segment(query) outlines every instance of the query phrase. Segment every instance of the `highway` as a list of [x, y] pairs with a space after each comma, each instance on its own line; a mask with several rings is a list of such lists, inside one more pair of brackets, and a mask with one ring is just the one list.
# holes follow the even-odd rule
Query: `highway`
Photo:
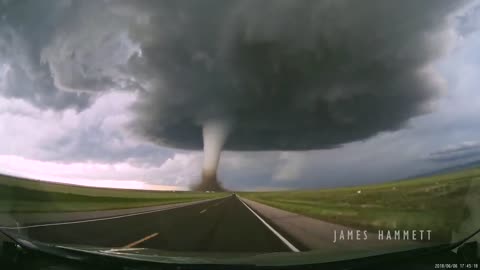
[[21, 229], [22, 233], [33, 239], [51, 243], [88, 245], [100, 247], [125, 248], [150, 248], [169, 251], [190, 252], [238, 252], [255, 253], [299, 251], [288, 239], [287, 235], [281, 234], [254, 212], [236, 196], [233, 195], [223, 198], [160, 211], [116, 218], [45, 225], [28, 227]]

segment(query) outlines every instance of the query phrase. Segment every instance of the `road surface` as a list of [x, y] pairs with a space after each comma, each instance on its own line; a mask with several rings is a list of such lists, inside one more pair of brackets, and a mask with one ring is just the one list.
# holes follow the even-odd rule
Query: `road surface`
[[[196, 204], [203, 201], [207, 201], [206, 199], [201, 201], [195, 201], [171, 204], [158, 205], [152, 206], [121, 209], [106, 210], [62, 212], [35, 212], [31, 213], [27, 212], [0, 213], [0, 229], [7, 228], [29, 226], [39, 224], [46, 224], [76, 221], [98, 219], [113, 217], [120, 217], [128, 215], [137, 215], [149, 212], [153, 212], [190, 205]], [[51, 201], [51, 203], [55, 203], [55, 201]]]
[[237, 196], [233, 195], [227, 197], [172, 209], [118, 218], [93, 220], [89, 222], [76, 222], [27, 227], [20, 231], [33, 239], [51, 243], [88, 245], [100, 247], [126, 248], [150, 248], [162, 250], [185, 252], [236, 252], [255, 253], [299, 251], [289, 240], [287, 236], [280, 234], [247, 206], [237, 197]]

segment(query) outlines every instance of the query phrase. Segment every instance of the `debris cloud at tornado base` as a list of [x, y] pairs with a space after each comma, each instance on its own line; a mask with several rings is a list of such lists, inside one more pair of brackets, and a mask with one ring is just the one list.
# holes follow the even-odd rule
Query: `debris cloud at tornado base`
[[[284, 1], [280, 0], [248, 1], [233, 0], [179, 1], [136, 0], [132, 1], [81, 1], [45, 9], [57, 16], [39, 15], [38, 21], [48, 16], [52, 22], [44, 25], [36, 23], [16, 25], [15, 14], [0, 14], [6, 18], [0, 35], [13, 33], [21, 38], [5, 40], [26, 40], [28, 44], [38, 44], [38, 48], [25, 47], [34, 61], [43, 63], [26, 72], [38, 69], [52, 76], [40, 76], [64, 94], [66, 106], [77, 101], [68, 98], [72, 92], [95, 95], [99, 92], [115, 89], [138, 91], [138, 101], [133, 107], [136, 117], [129, 127], [149, 141], [174, 148], [205, 151], [202, 185], [217, 185], [216, 174], [221, 150], [242, 151], [290, 151], [335, 148], [347, 143], [367, 139], [379, 133], [401, 129], [414, 117], [429, 112], [431, 102], [444, 86], [433, 64], [448, 52], [455, 40], [452, 18], [468, 1], [309, 1]], [[8, 49], [12, 44], [0, 44], [5, 59], [15, 56]], [[32, 36], [26, 35], [25, 27], [31, 27], [37, 34]], [[77, 16], [58, 16], [59, 11]], [[228, 125], [223, 124], [217, 119], [228, 119]], [[39, 9], [33, 0], [31, 10]], [[15, 12], [16, 8], [10, 8], [5, 12]], [[82, 41], [89, 39], [89, 47]], [[29, 63], [23, 59], [18, 64]]]

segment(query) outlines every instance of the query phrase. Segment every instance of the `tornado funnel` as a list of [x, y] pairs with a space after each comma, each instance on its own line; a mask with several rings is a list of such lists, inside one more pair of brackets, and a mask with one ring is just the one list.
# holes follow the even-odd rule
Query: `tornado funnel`
[[203, 163], [202, 177], [201, 182], [193, 189], [201, 191], [220, 191], [224, 190], [217, 177], [217, 173], [221, 152], [229, 131], [229, 124], [225, 121], [209, 121], [203, 125], [204, 160]]

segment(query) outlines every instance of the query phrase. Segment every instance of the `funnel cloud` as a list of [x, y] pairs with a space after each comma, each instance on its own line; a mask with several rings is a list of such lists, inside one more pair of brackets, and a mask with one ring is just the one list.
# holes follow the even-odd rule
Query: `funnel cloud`
[[219, 183], [217, 177], [217, 171], [220, 158], [221, 151], [229, 132], [229, 126], [228, 122], [224, 121], [217, 121], [206, 122], [203, 126], [203, 134], [204, 158], [202, 176], [202, 182], [194, 188], [201, 190], [222, 190], [223, 188]]
[[[193, 150], [204, 150], [203, 185], [219, 190], [216, 173], [222, 149], [234, 151], [264, 151], [330, 149], [351, 142], [367, 139], [379, 133], [398, 130], [405, 127], [409, 119], [430, 112], [432, 100], [442, 91], [443, 81], [432, 64], [447, 53], [455, 38], [450, 18], [469, 1], [432, 0], [428, 1], [320, 1], [316, 0], [294, 1], [273, 0], [255, 1], [220, 0], [216, 1], [168, 1], [141, 0], [137, 1], [84, 1], [73, 4], [62, 3], [62, 8], [77, 16], [55, 18], [59, 29], [49, 32], [35, 52], [42, 56], [42, 66], [52, 77], [51, 83], [68, 96], [73, 92], [96, 94], [111, 89], [139, 91], [139, 99], [133, 107], [136, 117], [129, 127], [149, 141], [170, 147]], [[85, 39], [92, 40], [92, 46], [84, 46]]]

